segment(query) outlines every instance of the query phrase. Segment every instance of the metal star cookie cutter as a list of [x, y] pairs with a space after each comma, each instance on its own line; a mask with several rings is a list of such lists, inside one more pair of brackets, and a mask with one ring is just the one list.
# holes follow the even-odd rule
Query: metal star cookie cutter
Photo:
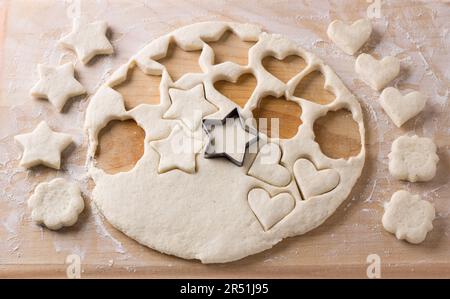
[[[245, 124], [244, 118], [242, 116], [238, 108], [236, 107], [229, 112], [224, 118], [220, 119], [206, 119], [202, 120], [202, 126], [208, 137], [208, 142], [204, 152], [204, 158], [211, 158], [224, 157], [229, 160], [233, 163], [238, 166], [242, 166], [244, 162], [245, 157], [248, 147], [259, 139], [258, 130]], [[235, 119], [238, 118], [241, 128], [251, 136], [247, 142], [246, 140], [244, 151], [241, 158], [236, 158], [231, 154], [227, 153], [227, 151], [216, 152], [214, 137], [212, 133], [216, 126], [224, 126], [229, 118]]]

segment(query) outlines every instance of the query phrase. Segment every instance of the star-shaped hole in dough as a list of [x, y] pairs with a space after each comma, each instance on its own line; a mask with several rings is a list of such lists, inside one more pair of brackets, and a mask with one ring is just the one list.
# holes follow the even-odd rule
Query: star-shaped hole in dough
[[48, 125], [45, 122], [41, 122], [31, 133], [23, 134], [15, 136], [15, 140], [20, 143], [24, 150], [21, 161], [18, 165], [28, 168], [41, 164], [56, 169], [60, 169], [61, 152], [69, 145], [73, 142], [71, 135], [63, 133], [59, 133], [52, 131]]
[[195, 157], [197, 153], [199, 153], [203, 146], [203, 142], [199, 139], [194, 138], [188, 135], [179, 125], [175, 126], [175, 127], [167, 138], [160, 140], [151, 142], [150, 144], [155, 151], [157, 151], [160, 156], [158, 171], [160, 174], [171, 170], [178, 169], [190, 173], [195, 173], [196, 162]]
[[168, 90], [172, 103], [172, 104], [166, 112], [163, 117], [167, 119], [180, 119], [189, 129], [193, 131], [197, 129], [203, 117], [211, 114], [217, 111], [217, 108], [205, 98], [204, 93], [203, 85], [200, 84], [188, 90], [182, 90], [173, 88]]
[[206, 158], [225, 157], [238, 166], [242, 166], [244, 161], [246, 150], [249, 146], [258, 140], [258, 131], [252, 127], [245, 125], [244, 120], [239, 112], [238, 108], [234, 108], [231, 112], [226, 115], [223, 119], [205, 119], [203, 122], [203, 127], [209, 137], [208, 143], [204, 154]]
[[57, 67], [39, 64], [38, 69], [40, 79], [30, 91], [31, 95], [35, 97], [48, 99], [50, 103], [60, 111], [62, 110], [66, 102], [70, 98], [87, 93], [85, 89], [74, 77], [74, 67], [72, 63], [67, 63]]
[[99, 21], [87, 24], [82, 24], [76, 21], [74, 21], [72, 32], [60, 39], [60, 44], [75, 51], [78, 57], [82, 62], [83, 64], [87, 64], [94, 56], [102, 54], [112, 54], [114, 50], [106, 35], [107, 27], [108, 29], [107, 23], [103, 21]]

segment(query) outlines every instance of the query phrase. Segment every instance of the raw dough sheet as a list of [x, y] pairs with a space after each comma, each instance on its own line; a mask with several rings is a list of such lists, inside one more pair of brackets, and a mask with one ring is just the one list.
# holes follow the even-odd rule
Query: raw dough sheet
[[[289, 239], [271, 250], [226, 266], [212, 267], [163, 255], [141, 246], [114, 229], [101, 218], [92, 206], [88, 207], [75, 227], [60, 234], [42, 230], [31, 222], [25, 202], [38, 183], [59, 176], [75, 179], [83, 186], [88, 186], [84, 166], [87, 144], [82, 131], [87, 100], [74, 99], [64, 114], [58, 115], [51, 105], [31, 99], [28, 92], [39, 77], [34, 67], [39, 63], [57, 64], [75, 60], [73, 53], [55, 47], [56, 40], [71, 30], [72, 23], [67, 16], [68, 2], [40, 1], [32, 4], [28, 1], [5, 1], [0, 4], [0, 14], [3, 23], [1, 55], [0, 140], [0, 216], [0, 275], [29, 275], [65, 276], [65, 259], [70, 253], [81, 256], [85, 276], [111, 275], [192, 276], [305, 276], [309, 275], [366, 277], [366, 257], [374, 252], [381, 256], [384, 277], [401, 276], [449, 276], [450, 220], [450, 186], [449, 182], [450, 110], [448, 103], [449, 69], [449, 7], [439, 1], [417, 4], [404, 1], [383, 4], [380, 19], [373, 19], [374, 35], [367, 46], [368, 53], [383, 56], [391, 55], [399, 58], [404, 69], [394, 83], [397, 87], [418, 89], [429, 99], [423, 112], [400, 129], [395, 127], [378, 102], [378, 94], [358, 79], [354, 72], [354, 59], [335, 47], [326, 34], [326, 28], [333, 19], [354, 20], [366, 16], [367, 3], [350, 1], [337, 5], [328, 1], [316, 1], [308, 5], [293, 0], [274, 4], [268, 1], [257, 6], [249, 2], [235, 1], [213, 3], [206, 1], [192, 3], [180, 1], [177, 8], [163, 2], [117, 1], [84, 2], [82, 10], [91, 19], [103, 19], [111, 26], [113, 47], [118, 50], [115, 56], [98, 59], [92, 67], [77, 66], [80, 81], [91, 95], [114, 70], [151, 40], [182, 26], [201, 21], [220, 20], [259, 24], [267, 31], [283, 34], [325, 61], [360, 100], [365, 116], [367, 158], [363, 174], [349, 198], [325, 224], [303, 237]], [[382, 203], [402, 187], [433, 203], [439, 212], [425, 243], [414, 247], [398, 240], [383, 230], [380, 220], [383, 213]], [[436, 176], [431, 182], [412, 184], [396, 181], [389, 176], [387, 155], [393, 140], [406, 132], [434, 138], [440, 159]], [[31, 173], [17, 168], [21, 150], [12, 139], [14, 135], [31, 131], [44, 118], [51, 126], [74, 136], [76, 146], [69, 155], [63, 155], [65, 172], [58, 173], [42, 167]], [[89, 197], [90, 191], [87, 187], [83, 192]]]

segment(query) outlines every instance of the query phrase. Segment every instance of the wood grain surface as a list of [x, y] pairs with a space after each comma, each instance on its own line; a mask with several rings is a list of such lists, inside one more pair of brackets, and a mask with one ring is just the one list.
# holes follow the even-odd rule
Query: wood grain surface
[[[66, 2], [14, 0], [0, 2], [0, 92], [0, 277], [66, 277], [66, 258], [72, 254], [80, 255], [82, 268], [81, 277], [291, 277], [367, 277], [368, 256], [373, 253], [381, 257], [381, 277], [450, 277], [450, 188], [449, 183], [450, 161], [450, 142], [448, 93], [449, 43], [448, 31], [449, 5], [435, 1], [420, 4], [402, 0], [383, 4], [381, 18], [373, 20], [374, 32], [363, 50], [376, 56], [394, 55], [402, 61], [402, 74], [393, 84], [399, 88], [421, 90], [429, 99], [425, 111], [398, 130], [381, 109], [377, 101], [379, 95], [360, 81], [353, 71], [355, 57], [343, 54], [326, 38], [326, 26], [335, 18], [351, 21], [365, 16], [369, 4], [365, 1], [313, 1], [258, 1], [258, 5], [240, 1], [191, 1], [156, 2], [140, 1], [83, 1], [81, 13], [90, 19], [105, 19], [111, 27], [110, 37], [116, 51], [115, 55], [97, 57], [88, 67], [76, 62], [77, 77], [88, 90], [88, 96], [70, 100], [61, 115], [46, 101], [31, 98], [27, 93], [38, 78], [35, 68], [38, 63], [58, 64], [77, 60], [73, 54], [56, 46], [59, 37], [70, 30], [69, 8]], [[326, 61], [361, 102], [365, 115], [367, 159], [362, 175], [346, 202], [320, 227], [302, 236], [286, 239], [269, 250], [232, 263], [216, 265], [207, 265], [162, 254], [140, 245], [113, 228], [97, 211], [90, 198], [92, 183], [85, 174], [86, 139], [82, 129], [85, 110], [93, 93], [115, 69], [150, 41], [181, 26], [205, 20], [228, 20], [261, 24], [266, 31], [284, 34]], [[78, 182], [82, 186], [86, 209], [75, 226], [55, 232], [36, 226], [30, 219], [26, 201], [38, 183], [56, 177], [65, 177]], [[433, 230], [422, 245], [413, 245], [398, 240], [381, 228], [382, 204], [400, 187], [419, 194], [433, 203], [438, 214]], [[392, 180], [387, 170], [387, 156], [392, 140], [407, 132], [434, 138], [440, 159], [437, 176], [428, 183], [413, 184]], [[42, 120], [46, 120], [53, 129], [72, 134], [77, 142], [62, 153], [62, 170], [56, 171], [41, 166], [26, 171], [18, 167], [21, 150], [13, 141], [13, 135], [31, 131]], [[130, 170], [143, 153], [144, 131], [132, 120], [112, 122], [101, 131], [96, 159], [100, 167], [110, 174]], [[339, 110], [318, 119], [314, 126], [315, 138], [324, 153], [333, 158], [350, 158], [360, 151], [359, 133], [349, 111]], [[159, 76], [148, 76], [135, 67], [128, 73], [128, 80], [114, 88], [124, 96], [126, 109], [131, 109], [142, 103], [155, 104], [159, 102]], [[268, 97], [261, 100], [260, 107], [253, 112], [255, 117], [280, 117], [281, 137], [288, 138], [294, 134], [300, 124], [301, 107], [290, 101]], [[228, 33], [217, 41], [208, 41], [215, 53], [215, 62], [232, 61], [243, 65], [247, 64], [247, 52], [252, 43], [240, 41], [234, 34]], [[167, 56], [160, 59], [175, 80], [187, 72], [201, 72], [198, 62], [200, 51], [186, 52], [173, 43]], [[294, 95], [321, 104], [330, 103], [335, 95], [324, 89], [324, 77], [318, 71], [309, 75], [297, 86]], [[236, 82], [217, 81], [214, 85], [217, 90], [242, 107], [256, 87], [256, 79], [250, 74], [245, 74]], [[269, 56], [263, 60], [263, 67], [285, 82], [306, 66], [301, 57], [291, 56], [281, 61]]]

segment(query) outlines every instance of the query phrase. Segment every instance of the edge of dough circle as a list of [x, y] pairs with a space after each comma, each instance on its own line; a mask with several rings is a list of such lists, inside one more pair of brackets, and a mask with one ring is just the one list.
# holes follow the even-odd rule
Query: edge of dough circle
[[[96, 206], [113, 226], [138, 242], [158, 251], [186, 259], [198, 259], [205, 263], [220, 263], [233, 261], [269, 249], [285, 238], [303, 234], [321, 225], [347, 197], [362, 171], [365, 157], [364, 139], [365, 133], [361, 108], [358, 102], [333, 71], [318, 58], [281, 35], [262, 32], [260, 26], [225, 22], [204, 22], [185, 26], [152, 41], [112, 74], [108, 81], [102, 85], [92, 98], [86, 111], [85, 128], [89, 138], [88, 159], [88, 170], [95, 183], [92, 195]], [[205, 159], [202, 151], [194, 156], [195, 170], [192, 174], [176, 168], [159, 174], [160, 155], [150, 144], [168, 137], [173, 130], [181, 128], [187, 136], [201, 139], [204, 146], [207, 141], [201, 125], [191, 130], [181, 119], [168, 119], [163, 116], [171, 106], [170, 89], [189, 90], [200, 84], [204, 87], [205, 98], [216, 107], [217, 111], [202, 118], [222, 118], [237, 105], [214, 89], [213, 83], [218, 80], [236, 81], [243, 73], [252, 73], [257, 81], [256, 88], [241, 112], [244, 118], [252, 117], [252, 110], [257, 107], [259, 100], [268, 94], [298, 103], [302, 108], [301, 124], [296, 135], [289, 139], [272, 139], [260, 133], [261, 142], [278, 144], [282, 152], [279, 164], [259, 165], [254, 175], [248, 174], [257, 154], [246, 154], [243, 167], [239, 167], [224, 159]], [[94, 157], [98, 142], [98, 134], [110, 121], [132, 119], [145, 130], [144, 154], [131, 171], [108, 174], [96, 166]], [[323, 154], [314, 139], [313, 124], [317, 118], [340, 109], [348, 109], [359, 127], [361, 150], [359, 154], [348, 159], [332, 159]], [[148, 75], [161, 76], [159, 105], [142, 104], [128, 111], [124, 108], [123, 96], [112, 88], [126, 80], [128, 70], [137, 66]], [[242, 40], [257, 42], [249, 49], [247, 67], [227, 62], [215, 65], [213, 49], [207, 43], [218, 40], [227, 31], [231, 31]], [[156, 61], [166, 55], [169, 44], [174, 42], [185, 51], [201, 50], [199, 64], [203, 73], [186, 73], [174, 83], [165, 67]], [[321, 105], [293, 96], [294, 90], [302, 78], [314, 70], [320, 70], [325, 76], [325, 87], [335, 93], [336, 99], [327, 105]], [[285, 84], [264, 69], [261, 62], [263, 58], [270, 55], [278, 59], [297, 54], [306, 61], [307, 67]], [[287, 185], [274, 184], [270, 177], [285, 168], [291, 176]]]

